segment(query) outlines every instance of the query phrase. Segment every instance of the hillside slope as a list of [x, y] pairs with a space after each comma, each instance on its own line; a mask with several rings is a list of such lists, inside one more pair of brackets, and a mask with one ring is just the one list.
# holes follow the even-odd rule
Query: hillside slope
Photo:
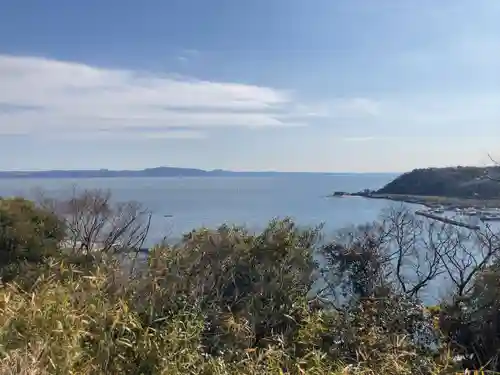
[[432, 196], [491, 199], [500, 197], [500, 182], [493, 181], [486, 176], [500, 176], [500, 167], [449, 167], [447, 168], [436, 168], [416, 169], [398, 177], [376, 192], [376, 194], [398, 194], [428, 196]]

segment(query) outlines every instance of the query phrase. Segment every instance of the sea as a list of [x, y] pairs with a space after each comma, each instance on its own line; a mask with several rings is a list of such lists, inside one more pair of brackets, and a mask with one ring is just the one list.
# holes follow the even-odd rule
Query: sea
[[260, 231], [271, 219], [291, 217], [301, 226], [307, 227], [324, 224], [323, 232], [326, 237], [345, 227], [371, 222], [376, 220], [382, 209], [393, 203], [381, 200], [373, 200], [356, 197], [334, 198], [330, 196], [334, 191], [356, 192], [365, 189], [377, 189], [394, 179], [397, 174], [276, 174], [265, 176], [186, 177], [144, 178], [34, 179], [0, 179], [0, 196], [20, 196], [28, 198], [35, 198], [38, 190], [51, 197], [62, 198], [71, 194], [74, 188], [81, 189], [103, 189], [110, 190], [115, 201], [137, 201], [153, 213], [151, 226], [146, 246], [150, 246], [165, 239], [174, 241], [192, 229], [202, 227], [214, 228], [224, 224], [233, 224], [246, 226], [250, 230]]
[[[357, 197], [331, 197], [334, 191], [355, 192], [367, 189], [378, 189], [394, 179], [398, 174], [274, 174], [264, 176], [183, 177], [150, 178], [28, 179], [0, 179], [0, 196], [19, 196], [35, 199], [40, 190], [49, 197], [60, 198], [69, 197], [74, 189], [102, 189], [111, 191], [114, 202], [137, 201], [152, 212], [152, 222], [145, 248], [165, 240], [175, 242], [185, 233], [199, 227], [216, 228], [223, 224], [244, 226], [253, 231], [261, 231], [272, 219], [289, 217], [302, 227], [312, 227], [322, 224], [324, 240], [334, 236], [342, 228], [370, 223], [376, 220], [385, 208], [403, 203]], [[434, 303], [446, 295], [448, 283], [445, 278], [437, 278], [423, 299], [427, 303]], [[411, 209], [421, 208], [414, 205], [407, 205]]]

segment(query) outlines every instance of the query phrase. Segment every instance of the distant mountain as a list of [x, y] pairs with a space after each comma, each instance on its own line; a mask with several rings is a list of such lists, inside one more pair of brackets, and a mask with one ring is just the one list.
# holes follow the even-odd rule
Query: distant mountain
[[36, 171], [6, 171], [0, 172], [0, 178], [100, 178], [123, 177], [170, 177], [193, 176], [206, 176], [209, 172], [200, 169], [186, 168], [162, 167], [156, 168], [149, 168], [141, 170], [110, 170], [106, 169], [94, 170], [58, 170]]
[[[312, 173], [306, 172], [238, 172], [222, 170], [218, 169], [209, 171], [200, 169], [188, 168], [164, 167], [158, 167], [154, 168], [149, 168], [141, 170], [110, 170], [106, 169], [94, 170], [58, 170], [36, 171], [6, 171], [0, 172], [0, 178], [80, 178], [101, 178], [126, 177], [130, 178], [135, 177], [199, 177], [232, 176], [255, 176], [286, 175], [297, 175], [299, 174], [308, 175]], [[345, 174], [347, 175], [356, 173], [315, 173], [318, 174], [327, 174], [336, 175]]]

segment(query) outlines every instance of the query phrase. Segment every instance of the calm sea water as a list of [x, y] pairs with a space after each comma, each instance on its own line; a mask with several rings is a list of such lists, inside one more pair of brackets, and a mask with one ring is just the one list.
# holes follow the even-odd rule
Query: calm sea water
[[[360, 224], [375, 220], [382, 209], [388, 205], [386, 201], [357, 198], [329, 198], [328, 195], [337, 190], [352, 192], [367, 188], [372, 189], [381, 187], [396, 176], [385, 174], [333, 175], [312, 174], [308, 175], [283, 175], [264, 177], [213, 177], [191, 178], [150, 178], [64, 179], [0, 179], [0, 196], [16, 196], [34, 197], [34, 189], [42, 189], [51, 196], [60, 197], [70, 194], [71, 190], [75, 185], [79, 188], [96, 188], [111, 189], [115, 201], [132, 200], [138, 201], [154, 213], [148, 245], [156, 243], [166, 236], [176, 239], [183, 233], [200, 226], [215, 227], [223, 223], [231, 223], [243, 225], [256, 230], [260, 229], [270, 220], [277, 217], [293, 217], [300, 225], [311, 226], [324, 223], [326, 235], [351, 224]], [[173, 215], [166, 219], [164, 215]]]

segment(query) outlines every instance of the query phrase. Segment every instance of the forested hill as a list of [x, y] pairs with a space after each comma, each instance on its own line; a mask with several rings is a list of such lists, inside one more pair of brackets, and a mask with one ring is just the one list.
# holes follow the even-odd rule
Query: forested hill
[[409, 195], [432, 196], [491, 199], [500, 197], [500, 182], [494, 181], [490, 178], [500, 178], [500, 167], [449, 167], [445, 168], [438, 168], [416, 169], [400, 176], [376, 192], [378, 194], [400, 194]]

